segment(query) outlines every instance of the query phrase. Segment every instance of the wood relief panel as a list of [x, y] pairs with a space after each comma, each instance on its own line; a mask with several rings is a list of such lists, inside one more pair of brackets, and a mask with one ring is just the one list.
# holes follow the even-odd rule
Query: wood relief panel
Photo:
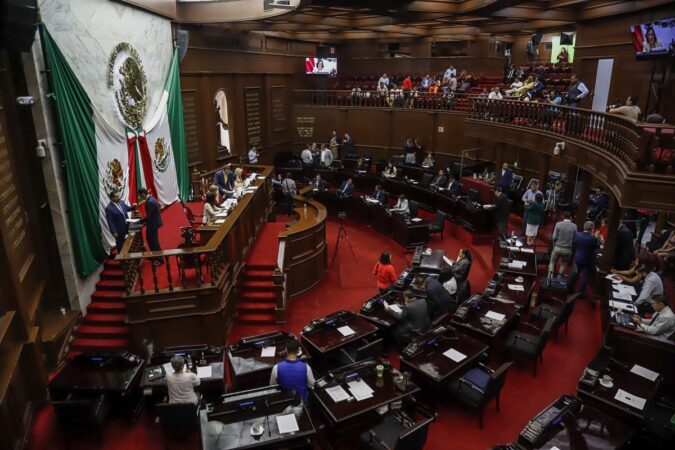
[[273, 132], [278, 132], [286, 130], [287, 126], [287, 105], [286, 98], [287, 100], [286, 86], [272, 86], [270, 90], [271, 114], [271, 128]]
[[199, 134], [199, 130], [197, 125], [196, 94], [196, 90], [183, 90], [182, 93], [186, 141], [188, 156], [188, 163], [193, 164], [201, 161], [200, 153]]
[[246, 125], [247, 147], [254, 146], [260, 146], [262, 141], [261, 137], [262, 135], [262, 109], [261, 88], [259, 87], [246, 87], [244, 90]]

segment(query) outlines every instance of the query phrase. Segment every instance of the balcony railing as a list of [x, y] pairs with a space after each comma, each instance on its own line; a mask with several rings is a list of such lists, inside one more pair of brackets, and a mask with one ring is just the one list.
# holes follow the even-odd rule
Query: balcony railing
[[623, 163], [630, 170], [672, 173], [674, 164], [673, 135], [675, 128], [671, 125], [657, 125], [632, 122], [622, 116], [578, 108], [572, 108], [548, 103], [526, 102], [513, 99], [489, 100], [483, 95], [460, 93], [414, 93], [402, 97], [395, 94], [372, 91], [335, 91], [295, 90], [295, 106], [318, 106], [415, 109], [462, 112], [472, 119], [505, 124], [552, 133], [564, 138], [575, 139], [592, 145], [608, 153]]

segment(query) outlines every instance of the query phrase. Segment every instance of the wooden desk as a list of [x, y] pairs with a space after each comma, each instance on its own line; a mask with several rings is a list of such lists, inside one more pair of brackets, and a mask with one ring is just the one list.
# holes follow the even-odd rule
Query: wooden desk
[[[511, 273], [504, 273], [495, 293], [491, 297], [500, 300], [514, 302], [521, 310], [528, 311], [530, 305], [529, 301], [535, 285], [536, 277], [524, 275], [519, 275]], [[514, 285], [522, 285], [524, 290], [522, 291], [511, 290], [508, 286], [509, 284]], [[519, 277], [523, 277], [523, 281], [520, 283], [515, 280]]]
[[420, 270], [425, 271], [440, 272], [443, 268], [447, 266], [444, 259], [446, 253], [444, 249], [439, 249], [435, 250], [432, 250], [431, 254], [422, 254], [421, 259], [417, 266], [413, 261], [413, 266]]
[[[313, 423], [307, 410], [297, 397], [282, 392], [278, 386], [273, 386], [225, 395], [221, 403], [210, 405], [199, 411], [202, 450], [220, 450], [266, 448], [292, 448], [310, 443], [315, 431]], [[299, 428], [297, 432], [280, 434], [277, 422], [277, 417], [294, 414]], [[255, 437], [250, 434], [252, 424], [261, 424], [264, 428], [262, 435]]]
[[[310, 353], [314, 354], [323, 355], [337, 350], [349, 344], [356, 342], [377, 332], [377, 327], [361, 317], [350, 311], [343, 310], [315, 320], [303, 328], [301, 335], [302, 342]], [[343, 335], [337, 329], [343, 326], [348, 326], [355, 332], [347, 337]]]
[[[231, 384], [236, 390], [249, 389], [269, 385], [270, 376], [273, 366], [286, 357], [285, 344], [296, 337], [292, 334], [287, 332], [279, 331], [242, 338], [234, 345], [227, 347], [228, 364]], [[261, 357], [262, 348], [275, 346], [275, 355], [271, 357]]]
[[[400, 357], [401, 370], [409, 370], [417, 382], [432, 386], [437, 386], [451, 381], [479, 362], [486, 354], [489, 348], [486, 344], [465, 334], [450, 326], [446, 327], [440, 326], [413, 340], [424, 347], [424, 351], [415, 356], [407, 357], [402, 353]], [[456, 362], [443, 354], [452, 348], [466, 356], [462, 361]], [[439, 328], [444, 329], [439, 333]]]
[[485, 204], [492, 203], [494, 193], [495, 186], [479, 178], [475, 178], [475, 179], [471, 176], [466, 176], [461, 178], [460, 182], [462, 185], [462, 189], [465, 194], [469, 192], [469, 189], [475, 189], [478, 193], [478, 200]]
[[[323, 388], [315, 387], [312, 398], [317, 401], [319, 407], [329, 419], [332, 425], [345, 424], [356, 421], [363, 422], [370, 422], [375, 409], [414, 394], [419, 391], [419, 387], [411, 382], [403, 392], [395, 386], [394, 377], [400, 373], [386, 362], [374, 359], [359, 362], [330, 372], [322, 380], [328, 382]], [[338, 384], [350, 395], [349, 385], [342, 380], [345, 374], [356, 374], [374, 391], [372, 397], [357, 401], [343, 401], [336, 403], [325, 390]], [[375, 366], [379, 364], [383, 364], [386, 368], [382, 378], [377, 378]]]
[[[489, 344], [495, 343], [497, 338], [507, 333], [518, 321], [520, 317], [519, 312], [521, 308], [515, 303], [507, 303], [491, 298], [484, 299], [477, 309], [470, 311], [466, 319], [452, 318], [451, 323], [461, 330], [478, 339]], [[500, 322], [484, 317], [489, 310], [498, 313], [502, 314], [506, 317]]]
[[[537, 268], [536, 255], [533, 248], [512, 246], [505, 249], [501, 247], [500, 252], [495, 252], [495, 256], [501, 259], [497, 260], [495, 265], [499, 266], [499, 270], [505, 273], [509, 273], [519, 275], [537, 276]], [[525, 265], [521, 268], [511, 267], [507, 264], [502, 264], [502, 260], [508, 258], [510, 263], [520, 261], [525, 262]]]
[[368, 299], [360, 310], [359, 315], [376, 326], [382, 329], [388, 329], [396, 323], [396, 319], [391, 315], [385, 311], [384, 307], [381, 300], [383, 299], [390, 304], [396, 304], [400, 306], [404, 304], [403, 292], [394, 290], [382, 295], [378, 294]]
[[429, 240], [429, 220], [419, 218], [411, 219], [396, 213], [393, 217], [393, 237], [396, 242], [407, 248], [412, 248], [421, 245], [425, 245]]

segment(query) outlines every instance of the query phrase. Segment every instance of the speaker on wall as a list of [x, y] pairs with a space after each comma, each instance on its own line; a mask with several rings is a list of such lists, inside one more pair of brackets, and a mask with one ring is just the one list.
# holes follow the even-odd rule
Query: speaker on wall
[[572, 32], [561, 32], [560, 37], [560, 45], [573, 45], [574, 37], [574, 33]]
[[535, 34], [533, 34], [531, 38], [532, 44], [536, 46], [540, 44], [543, 38], [543, 34], [539, 33]]
[[21, 51], [29, 51], [34, 40], [37, 23], [37, 4], [36, 0], [0, 0], [0, 47], [10, 50]]
[[182, 61], [187, 53], [189, 40], [189, 32], [186, 30], [178, 30], [177, 35], [177, 42], [179, 54], [179, 60]]

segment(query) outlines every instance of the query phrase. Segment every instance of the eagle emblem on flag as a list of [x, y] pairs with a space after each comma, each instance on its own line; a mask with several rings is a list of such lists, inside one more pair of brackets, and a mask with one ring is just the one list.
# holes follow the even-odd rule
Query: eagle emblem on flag
[[101, 180], [106, 193], [110, 198], [112, 194], [116, 193], [123, 198], [126, 185], [126, 180], [124, 176], [124, 171], [121, 163], [118, 159], [114, 159], [106, 164], [106, 170], [105, 175]]
[[166, 171], [169, 163], [170, 148], [170, 144], [162, 136], [155, 141], [154, 150], [154, 165], [157, 170], [162, 173]]

